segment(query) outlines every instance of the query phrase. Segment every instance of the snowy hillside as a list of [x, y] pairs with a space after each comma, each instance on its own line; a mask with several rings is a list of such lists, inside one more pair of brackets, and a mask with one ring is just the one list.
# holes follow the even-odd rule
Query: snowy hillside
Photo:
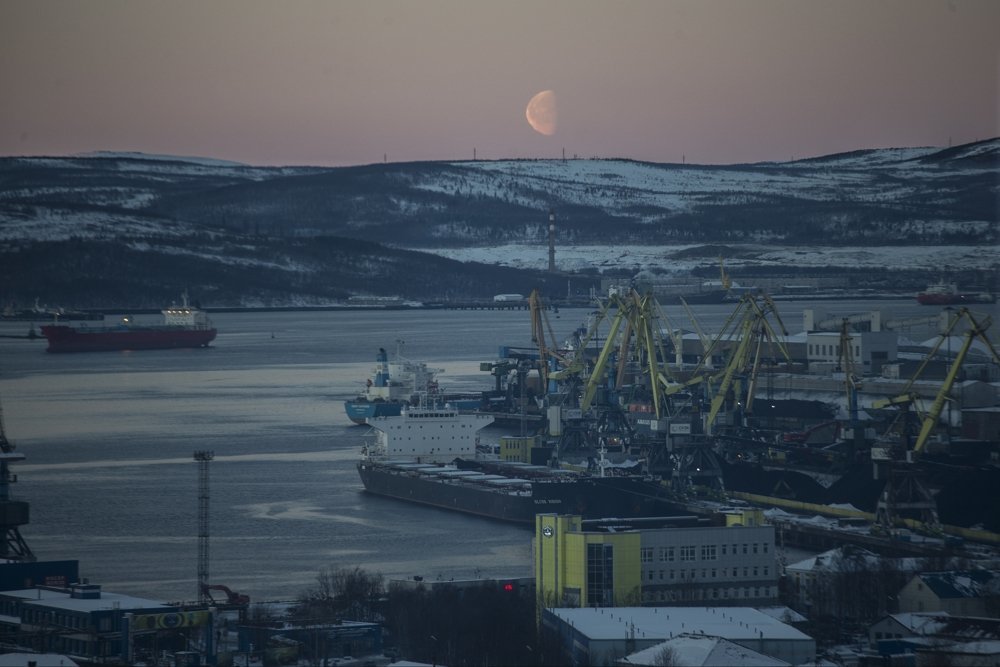
[[[380, 294], [439, 298], [441, 293], [518, 292], [546, 280], [549, 214], [556, 216], [556, 268], [595, 280], [603, 276], [627, 278], [642, 272], [708, 279], [718, 276], [719, 256], [738, 280], [781, 274], [786, 284], [813, 273], [854, 285], [910, 290], [942, 275], [995, 290], [1000, 261], [997, 214], [1000, 138], [962, 146], [868, 150], [788, 162], [714, 166], [644, 163], [626, 160], [511, 160], [374, 164], [350, 168], [258, 167], [205, 158], [123, 153], [0, 159], [0, 272], [6, 301], [30, 302], [43, 291], [49, 300], [126, 290], [121, 284], [156, 266], [157, 277], [147, 291], [195, 278], [216, 295], [275, 303], [298, 299], [321, 301], [353, 294]], [[121, 267], [122, 276], [109, 278], [107, 266]]]

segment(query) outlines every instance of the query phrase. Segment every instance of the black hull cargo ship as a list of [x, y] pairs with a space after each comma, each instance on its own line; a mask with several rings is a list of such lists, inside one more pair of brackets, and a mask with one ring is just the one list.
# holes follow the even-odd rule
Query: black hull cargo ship
[[476, 458], [476, 432], [493, 421], [491, 416], [479, 414], [461, 414], [454, 408], [419, 408], [409, 407], [398, 416], [375, 417], [368, 421], [376, 433], [375, 441], [366, 445], [357, 469], [367, 492], [406, 501], [514, 523], [533, 524], [536, 513], [573, 513], [588, 519], [616, 517], [626, 518], [673, 515], [684, 512], [683, 508], [665, 498], [664, 489], [655, 480], [638, 475], [602, 476], [521, 463]]

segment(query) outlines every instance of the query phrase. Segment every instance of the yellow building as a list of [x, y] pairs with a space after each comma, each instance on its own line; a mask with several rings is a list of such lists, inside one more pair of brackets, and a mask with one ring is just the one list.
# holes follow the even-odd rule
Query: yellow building
[[539, 607], [597, 607], [675, 604], [717, 604], [750, 606], [776, 603], [778, 570], [774, 543], [774, 526], [765, 525], [760, 510], [731, 508], [713, 520], [690, 517], [602, 520], [585, 521], [577, 515], [536, 514], [534, 546], [536, 589]]
[[541, 606], [630, 606], [639, 604], [641, 599], [640, 536], [639, 532], [583, 532], [581, 516], [572, 515], [538, 514], [536, 518], [535, 563], [536, 588]]

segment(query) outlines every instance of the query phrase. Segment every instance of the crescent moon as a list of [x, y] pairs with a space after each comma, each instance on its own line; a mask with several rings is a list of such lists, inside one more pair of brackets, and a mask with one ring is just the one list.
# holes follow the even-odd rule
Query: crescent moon
[[527, 105], [525, 113], [526, 119], [533, 129], [543, 135], [550, 136], [556, 132], [558, 118], [555, 93], [551, 90], [544, 90], [533, 96]]

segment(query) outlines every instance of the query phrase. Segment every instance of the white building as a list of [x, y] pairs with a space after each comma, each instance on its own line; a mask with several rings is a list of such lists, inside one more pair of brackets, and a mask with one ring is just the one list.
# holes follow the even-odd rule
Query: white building
[[544, 630], [558, 637], [566, 659], [573, 664], [612, 664], [625, 657], [677, 637], [691, 635], [720, 638], [755, 652], [795, 665], [814, 660], [816, 656], [816, 641], [795, 628], [753, 608], [745, 607], [630, 607], [596, 608], [552, 608], [542, 610], [542, 623]]

